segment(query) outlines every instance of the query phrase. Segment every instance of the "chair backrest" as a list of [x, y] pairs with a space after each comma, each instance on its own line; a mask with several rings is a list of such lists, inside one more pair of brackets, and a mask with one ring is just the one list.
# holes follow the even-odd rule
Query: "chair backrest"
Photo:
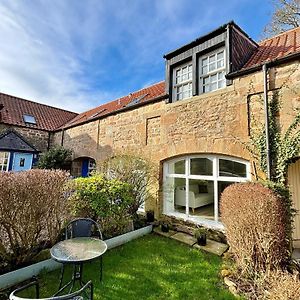
[[[93, 286], [92, 281], [87, 282], [81, 289], [70, 294], [58, 296], [55, 296], [47, 298], [39, 298], [39, 284], [37, 280], [35, 279], [30, 283], [13, 291], [9, 296], [9, 300], [85, 300], [83, 299], [93, 300]], [[35, 288], [36, 294], [36, 298], [24, 298], [17, 296], [18, 293], [31, 287], [34, 286]], [[88, 296], [88, 298], [87, 298], [83, 296]], [[89, 289], [89, 293], [87, 293], [88, 291]]]
[[103, 240], [102, 233], [98, 224], [98, 223], [93, 220], [89, 218], [78, 218], [73, 220], [66, 226], [66, 230], [65, 235], [66, 239], [80, 237], [90, 237], [96, 234], [102, 240]]

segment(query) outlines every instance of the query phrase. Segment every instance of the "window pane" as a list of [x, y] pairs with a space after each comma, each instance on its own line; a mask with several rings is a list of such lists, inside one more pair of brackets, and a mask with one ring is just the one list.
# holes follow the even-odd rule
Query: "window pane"
[[207, 158], [194, 158], [190, 160], [190, 174], [193, 175], [213, 175], [213, 161]]
[[218, 75], [218, 79], [225, 79], [225, 72], [219, 72]]
[[186, 180], [181, 178], [174, 178], [173, 183], [174, 181], [174, 210], [177, 212], [184, 213], [185, 215], [186, 211]]
[[224, 51], [222, 51], [218, 53], [217, 56], [217, 60], [219, 60], [224, 58]]
[[206, 74], [208, 72], [207, 67], [208, 66], [204, 66], [203, 68], [202, 66], [202, 74]]
[[178, 161], [174, 163], [169, 163], [168, 166], [168, 173], [171, 174], [185, 174], [185, 160], [181, 160], [179, 161]]
[[224, 66], [224, 62], [222, 59], [221, 61], [217, 61], [217, 68], [222, 68]]
[[216, 57], [215, 54], [210, 56], [209, 57], [209, 61], [210, 63], [215, 61]]
[[217, 83], [215, 82], [216, 83], [212, 83], [210, 87], [210, 90], [213, 91], [217, 89]]
[[216, 63], [213, 63], [209, 64], [209, 71], [212, 71], [216, 69]]
[[211, 82], [213, 82], [217, 81], [217, 74], [213, 75], [209, 78], [211, 78]]
[[234, 177], [241, 177], [246, 178], [247, 176], [246, 169], [246, 165], [242, 163], [237, 162], [223, 159], [219, 159], [219, 176]]
[[202, 66], [206, 66], [208, 64], [208, 60], [209, 59], [205, 58], [203, 59], [202, 60]]
[[189, 179], [189, 186], [188, 199], [189, 211], [191, 215], [204, 217], [204, 218], [214, 220], [214, 185], [213, 181]]
[[210, 91], [210, 89], [209, 85], [204, 85], [203, 88], [203, 92], [205, 93]]
[[218, 82], [218, 88], [222, 88], [225, 87], [225, 80], [222, 80]]

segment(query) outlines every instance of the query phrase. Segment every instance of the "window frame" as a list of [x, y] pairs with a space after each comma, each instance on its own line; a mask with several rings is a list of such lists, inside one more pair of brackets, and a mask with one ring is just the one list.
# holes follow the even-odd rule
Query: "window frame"
[[[193, 96], [193, 68], [194, 68], [192, 59], [188, 61], [177, 66], [173, 68], [172, 73], [172, 94], [173, 102], [175, 102], [190, 98]], [[177, 71], [181, 69], [181, 70], [185, 67], [189, 68], [191, 65], [191, 78], [186, 80], [179, 83], [176, 82], [177, 77], [176, 75]], [[187, 97], [181, 99], [177, 99], [177, 95], [181, 93], [179, 93], [177, 92], [177, 88], [180, 87], [187, 85], [187, 84], [190, 85], [190, 89], [187, 90], [190, 91], [190, 95]], [[190, 73], [188, 69], [187, 75], [188, 74]], [[182, 92], [182, 96], [184, 94], [183, 90]]]
[[23, 114], [23, 119], [25, 123], [30, 124], [37, 124], [36, 122], [36, 118], [32, 115], [28, 114]]
[[[222, 155], [214, 155], [212, 154], [208, 155], [202, 154], [197, 155], [187, 155], [165, 161], [163, 165], [163, 214], [169, 215], [191, 221], [197, 224], [201, 224], [207, 226], [211, 228], [219, 229], [223, 229], [223, 225], [219, 219], [219, 205], [218, 186], [218, 182], [222, 181], [225, 182], [245, 182], [251, 180], [250, 166], [250, 162], [246, 160], [234, 157]], [[214, 191], [214, 220], [206, 219], [200, 216], [190, 215], [189, 208], [189, 201], [188, 197], [189, 191], [189, 179], [213, 181]], [[174, 202], [174, 195], [173, 198], [173, 209], [168, 209], [168, 204], [167, 202], [170, 195], [167, 195], [168, 192], [165, 187], [168, 185], [168, 178], [178, 178], [185, 179], [186, 192], [185, 207], [185, 213], [175, 211]], [[228, 177], [219, 175], [219, 159], [223, 159], [244, 164], [246, 167], [246, 177]], [[212, 160], [213, 165], [212, 166], [213, 171], [212, 175], [190, 175], [190, 167], [191, 159], [196, 158], [206, 158]], [[169, 165], [175, 163], [184, 159], [185, 165], [185, 174], [174, 174], [169, 173]]]
[[[226, 77], [225, 79], [226, 73], [226, 49], [224, 46], [214, 50], [203, 55], [199, 55], [197, 62], [198, 76], [198, 88], [199, 94], [206, 94], [215, 91], [219, 90], [226, 87]], [[222, 67], [214, 69], [213, 71], [208, 71], [207, 73], [203, 74], [202, 70], [203, 66], [202, 63], [204, 58], [209, 60], [209, 57], [213, 55], [215, 56], [215, 61], [216, 65], [218, 61], [217, 56], [219, 52], [223, 52], [223, 61], [224, 63]], [[209, 91], [204, 91], [204, 86], [208, 86], [210, 87], [212, 83], [210, 79], [214, 75], [218, 76], [216, 81], [212, 82], [217, 84], [217, 88], [213, 90], [209, 89]], [[220, 87], [218, 87], [218, 85], [221, 80], [217, 80], [219, 75], [220, 74], [224, 71], [224, 79], [223, 77], [224, 82], [224, 86]], [[209, 83], [208, 84], [204, 84], [203, 80], [205, 78], [208, 77], [209, 79]], [[208, 62], [207, 67], [210, 66]]]
[[[0, 151], [0, 172], [4, 172], [8, 171], [9, 167], [11, 153], [7, 151]], [[4, 163], [5, 160], [7, 160], [6, 167], [6, 169], [4, 169], [5, 164]], [[3, 156], [1, 156], [2, 152], [5, 155]], [[7, 155], [7, 157], [5, 157], [6, 153]]]

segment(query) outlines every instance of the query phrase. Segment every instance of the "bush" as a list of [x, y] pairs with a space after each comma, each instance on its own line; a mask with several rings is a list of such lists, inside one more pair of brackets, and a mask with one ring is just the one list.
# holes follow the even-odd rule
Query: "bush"
[[299, 274], [298, 276], [294, 274], [295, 275], [285, 272], [278, 272], [271, 276], [270, 277], [269, 282], [269, 286], [270, 286], [268, 295], [267, 299], [274, 300], [293, 300], [300, 299], [300, 285]]
[[0, 177], [0, 252], [2, 264], [10, 268], [27, 263], [42, 249], [46, 246], [55, 242], [63, 224], [67, 217], [66, 203], [64, 195], [64, 186], [67, 181], [68, 175], [65, 171], [60, 171], [40, 170], [36, 169], [22, 172], [3, 172]]
[[157, 170], [153, 164], [146, 159], [130, 154], [120, 154], [106, 160], [100, 165], [99, 170], [107, 179], [117, 179], [123, 182], [130, 184], [133, 188], [133, 193], [134, 199], [129, 210], [130, 214], [134, 217], [139, 207], [146, 202], [153, 198], [149, 191], [158, 180], [158, 174]]
[[57, 146], [56, 148], [53, 148], [46, 152], [41, 155], [38, 162], [38, 168], [43, 169], [61, 169], [66, 170], [70, 168], [71, 161], [72, 151], [61, 146]]
[[72, 213], [74, 216], [89, 217], [98, 221], [106, 237], [108, 237], [125, 232], [131, 219], [130, 216], [130, 209], [134, 201], [132, 185], [117, 180], [108, 180], [101, 175], [95, 175], [87, 178], [77, 178], [71, 181], [69, 186], [70, 192], [69, 201]]
[[226, 228], [226, 235], [232, 252], [233, 252], [237, 265], [245, 275], [254, 276], [259, 273], [282, 267], [289, 257], [288, 244], [286, 237], [286, 227], [285, 208], [282, 198], [269, 189], [258, 183], [240, 183], [231, 185], [225, 189], [221, 197], [221, 213], [222, 221]]

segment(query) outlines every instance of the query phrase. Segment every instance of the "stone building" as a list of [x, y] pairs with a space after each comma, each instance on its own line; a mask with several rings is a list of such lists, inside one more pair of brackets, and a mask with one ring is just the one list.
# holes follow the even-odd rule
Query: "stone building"
[[[145, 203], [145, 210], [155, 210], [156, 217], [162, 214], [218, 230], [224, 230], [219, 213], [219, 197], [225, 187], [233, 183], [256, 179], [259, 175], [257, 163], [245, 147], [249, 142], [251, 130], [264, 125], [264, 99], [278, 99], [280, 103], [280, 112], [277, 117], [283, 133], [293, 121], [300, 106], [300, 68], [300, 27], [258, 43], [254, 42], [235, 22], [231, 22], [165, 55], [166, 69], [165, 80], [100, 106], [71, 118], [61, 127], [57, 126], [50, 135], [51, 145], [61, 145], [74, 151], [72, 170], [74, 176], [86, 175], [94, 168], [95, 164], [119, 152], [132, 152], [148, 158], [158, 166], [160, 171], [160, 178], [154, 202]], [[288, 181], [291, 186], [295, 207], [300, 210], [300, 160], [296, 160], [289, 168]], [[300, 246], [300, 216], [296, 216], [295, 244]]]
[[[160, 180], [155, 203], [145, 203], [146, 210], [154, 209], [157, 216], [163, 214], [221, 230], [223, 229], [219, 214], [219, 197], [225, 187], [234, 182], [240, 182], [258, 178], [258, 167], [249, 152], [245, 149], [253, 124], [259, 122], [264, 126], [264, 114], [263, 97], [265, 92], [269, 98], [279, 97], [282, 106], [278, 120], [284, 132], [292, 121], [300, 105], [299, 90], [300, 27], [256, 44], [240, 27], [231, 22], [165, 55], [166, 67], [166, 80], [80, 114], [54, 133], [52, 144], [60, 144], [74, 151], [73, 174], [80, 175], [83, 169], [93, 168], [94, 164], [118, 152], [135, 152], [150, 159], [160, 167]], [[290, 168], [289, 177], [294, 195], [295, 206], [300, 209], [300, 193], [297, 189], [300, 162], [296, 161]], [[297, 215], [295, 238], [300, 243], [300, 219]], [[268, 84], [263, 84], [266, 77]]]
[[54, 130], [58, 128], [73, 118], [77, 116], [77, 114], [31, 101], [11, 96], [6, 94], [0, 93], [0, 171], [7, 171], [12, 170], [17, 171], [31, 169], [36, 162], [38, 158], [39, 153], [49, 150], [51, 134]]

